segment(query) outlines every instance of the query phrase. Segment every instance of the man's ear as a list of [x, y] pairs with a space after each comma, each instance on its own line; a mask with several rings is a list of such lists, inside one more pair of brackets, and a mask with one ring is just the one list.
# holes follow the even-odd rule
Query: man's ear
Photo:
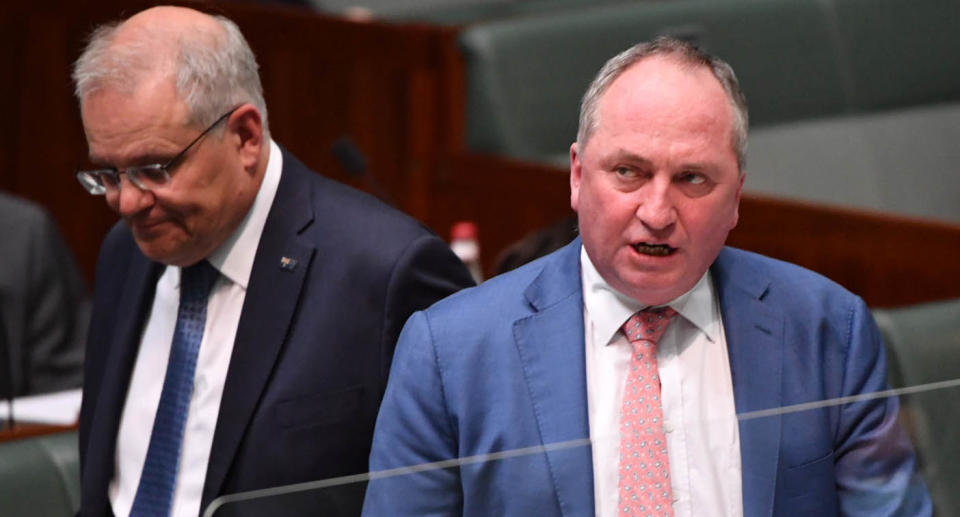
[[241, 106], [228, 118], [227, 124], [228, 132], [233, 136], [231, 143], [235, 145], [245, 169], [250, 170], [255, 169], [260, 157], [263, 140], [263, 134], [262, 117], [256, 107], [249, 103]]
[[571, 196], [570, 201], [571, 207], [574, 211], [578, 211], [579, 199], [579, 190], [582, 177], [582, 157], [579, 151], [577, 141], [570, 145], [569, 155], [570, 153], [570, 182]]
[[736, 187], [734, 212], [732, 221], [731, 230], [737, 226], [739, 219], [739, 207], [741, 199], [742, 187], [743, 187], [746, 175], [746, 171], [744, 170], [739, 174], [737, 189]]

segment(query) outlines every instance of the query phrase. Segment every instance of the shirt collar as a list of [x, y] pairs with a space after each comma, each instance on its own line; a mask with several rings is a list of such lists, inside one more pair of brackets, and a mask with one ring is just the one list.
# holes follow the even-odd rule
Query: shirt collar
[[242, 221], [229, 238], [206, 259], [223, 275], [246, 290], [251, 273], [256, 252], [263, 230], [279, 184], [282, 167], [282, 156], [279, 146], [271, 139], [269, 143], [268, 161], [262, 182], [252, 206]]
[[[581, 263], [584, 305], [592, 323], [594, 343], [609, 345], [623, 324], [632, 314], [647, 307], [614, 289], [603, 279], [592, 263], [585, 249], [581, 245]], [[690, 290], [667, 304], [704, 333], [709, 341], [715, 342], [719, 332], [719, 316], [715, 317], [715, 299], [709, 269]]]

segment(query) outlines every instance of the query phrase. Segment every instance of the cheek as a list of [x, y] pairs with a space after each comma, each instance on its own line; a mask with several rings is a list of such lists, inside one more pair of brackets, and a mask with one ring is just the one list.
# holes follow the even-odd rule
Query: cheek
[[723, 229], [728, 232], [734, 228], [738, 221], [739, 214], [738, 210], [739, 204], [739, 196], [735, 197], [728, 197], [725, 202], [721, 211], [722, 215], [721, 220], [723, 225]]
[[609, 185], [603, 183], [595, 177], [589, 182], [586, 177], [579, 185], [576, 196], [576, 206], [581, 224], [581, 230], [596, 235], [598, 239], [608, 244], [619, 242], [618, 236], [623, 235], [638, 220], [636, 216], [637, 206], [636, 197], [630, 193], [621, 192]]
[[608, 231], [615, 232], [625, 232], [632, 224], [640, 224], [640, 219], [637, 217], [638, 205], [634, 200], [627, 196], [623, 195], [609, 195], [602, 199], [597, 200], [596, 208], [601, 224], [605, 225]]
[[707, 206], [691, 212], [692, 216], [689, 220], [687, 228], [695, 242], [707, 243], [714, 245], [725, 242], [727, 234], [735, 225], [737, 221], [737, 208], [735, 203], [728, 201]]
[[179, 188], [175, 190], [163, 192], [155, 196], [154, 214], [165, 218], [189, 233], [193, 233], [192, 229], [204, 225], [211, 215], [205, 207], [210, 200], [202, 190], [185, 190]]
[[582, 236], [585, 242], [589, 242], [596, 254], [611, 257], [620, 250], [632, 223], [637, 220], [633, 215], [633, 209], [622, 203], [617, 203], [615, 198], [603, 200], [594, 198], [590, 204], [585, 203], [581, 205], [580, 218]]
[[119, 203], [120, 195], [118, 190], [113, 192], [107, 192], [105, 195], [105, 200], [108, 207], [115, 211], [119, 211]]

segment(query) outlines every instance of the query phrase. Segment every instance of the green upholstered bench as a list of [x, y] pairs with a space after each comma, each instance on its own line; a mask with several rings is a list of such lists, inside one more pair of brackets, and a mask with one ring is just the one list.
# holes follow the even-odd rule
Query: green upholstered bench
[[[481, 152], [544, 161], [561, 161], [576, 133], [578, 103], [587, 84], [606, 59], [637, 42], [668, 34], [691, 40], [729, 61], [736, 68], [750, 106], [753, 127], [825, 117], [958, 101], [960, 93], [960, 37], [960, 3], [955, 0], [671, 0], [605, 4], [590, 8], [527, 11], [524, 16], [490, 20], [465, 27], [459, 38], [467, 71], [466, 130], [469, 149]], [[567, 6], [580, 0], [566, 0], [559, 4]]]
[[752, 124], [759, 125], [814, 117], [846, 111], [851, 105], [851, 85], [845, 82], [837, 50], [839, 40], [831, 11], [821, 1], [767, 0], [683, 1], [604, 5], [588, 10], [566, 11], [476, 24], [465, 28], [459, 38], [467, 72], [466, 129], [468, 147], [474, 151], [544, 161], [562, 159], [575, 136], [580, 98], [591, 79], [607, 59], [637, 42], [661, 35], [671, 35], [690, 40], [727, 59], [736, 69], [750, 104]]
[[601, 4], [623, 3], [636, 0], [468, 0], [444, 3], [440, 2], [427, 2], [422, 5], [413, 1], [385, 4], [373, 9], [374, 15], [379, 18], [390, 21], [425, 23], [451, 26], [466, 25], [499, 19], [540, 15], [544, 13], [566, 10], [589, 9]]
[[762, 127], [751, 131], [747, 157], [747, 176], [744, 192], [945, 221], [960, 223], [960, 176], [957, 172], [960, 153], [960, 100], [949, 103], [927, 104], [899, 109], [857, 113]]
[[955, 0], [677, 0], [668, 2], [634, 2], [489, 21], [465, 27], [459, 38], [467, 73], [466, 124], [467, 145], [472, 151], [566, 166], [569, 145], [575, 138], [580, 97], [595, 73], [608, 58], [636, 42], [665, 34], [693, 40], [729, 61], [737, 71], [750, 105], [751, 135], [748, 154], [746, 192], [960, 222], [960, 177], [954, 172], [960, 160], [960, 52], [960, 3]]
[[870, 111], [960, 100], [960, 2], [952, 0], [832, 0], [846, 67], [850, 67], [856, 111]]
[[[884, 338], [888, 354], [891, 385], [896, 388], [912, 387], [960, 379], [960, 299], [893, 309], [873, 311]], [[901, 418], [910, 433], [918, 454], [922, 474], [928, 485], [938, 515], [960, 515], [960, 493], [956, 490], [960, 483], [960, 403], [960, 385], [901, 396]]]
[[68, 517], [74, 515], [80, 505], [79, 457], [76, 431], [15, 440], [0, 444], [0, 514], [4, 517]]

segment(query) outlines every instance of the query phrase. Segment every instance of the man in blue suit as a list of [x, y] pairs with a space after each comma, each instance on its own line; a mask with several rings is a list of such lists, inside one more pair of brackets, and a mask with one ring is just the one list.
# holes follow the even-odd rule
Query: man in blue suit
[[[723, 246], [727, 235], [737, 222], [747, 130], [747, 107], [732, 70], [726, 63], [677, 40], [663, 39], [635, 46], [607, 62], [584, 96], [577, 140], [571, 147], [571, 205], [578, 214], [580, 237], [560, 251], [416, 313], [403, 329], [374, 437], [370, 470], [377, 471], [366, 495], [366, 515], [666, 515], [691, 516], [928, 515], [932, 510], [910, 446], [896, 421], [898, 403], [895, 398], [857, 397], [886, 389], [886, 364], [878, 332], [862, 300], [819, 275], [788, 264]], [[455, 469], [446, 460], [464, 459]]]
[[[97, 30], [75, 67], [74, 77], [93, 168], [77, 174], [90, 193], [105, 195], [107, 204], [123, 217], [104, 240], [97, 267], [94, 309], [89, 337], [79, 434], [82, 477], [82, 515], [198, 515], [219, 495], [364, 472], [376, 415], [399, 330], [410, 314], [473, 282], [444, 242], [413, 220], [374, 199], [315, 174], [270, 139], [256, 61], [238, 28], [231, 21], [182, 8], [158, 7]], [[311, 500], [307, 514], [359, 514], [362, 490]], [[294, 516], [301, 513], [283, 504], [274, 513]]]

